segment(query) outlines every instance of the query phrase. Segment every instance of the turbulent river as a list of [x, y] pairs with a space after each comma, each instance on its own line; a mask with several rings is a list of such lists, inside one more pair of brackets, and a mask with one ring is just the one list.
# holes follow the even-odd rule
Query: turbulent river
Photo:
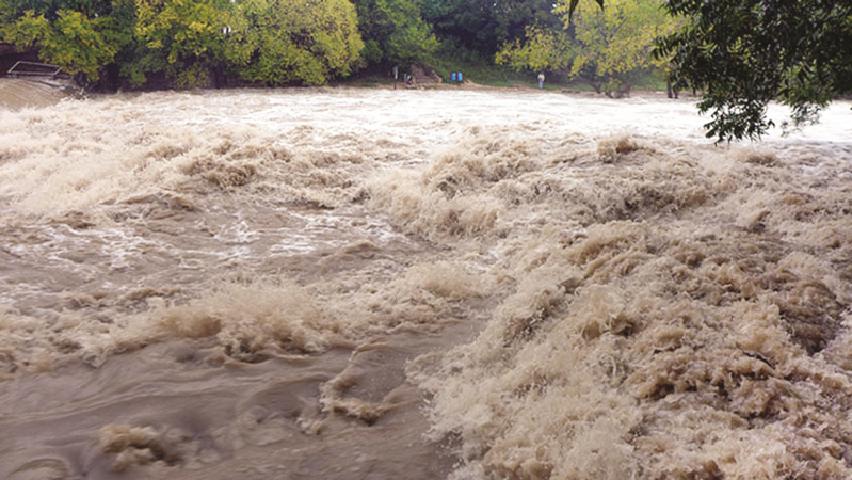
[[327, 90], [127, 94], [62, 101], [52, 106], [0, 112], [0, 476], [4, 479], [664, 479], [852, 479], [852, 115], [849, 102], [839, 102], [824, 113], [821, 124], [784, 136], [774, 132], [760, 144], [716, 146], [705, 140], [693, 103], [650, 96], [622, 100], [523, 92]]

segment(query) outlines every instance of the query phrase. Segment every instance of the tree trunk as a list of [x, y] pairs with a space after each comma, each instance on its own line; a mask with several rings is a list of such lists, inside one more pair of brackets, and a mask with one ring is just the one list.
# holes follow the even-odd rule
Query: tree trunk
[[225, 86], [225, 79], [224, 70], [222, 66], [218, 65], [211, 68], [211, 74], [214, 88], [218, 90]]

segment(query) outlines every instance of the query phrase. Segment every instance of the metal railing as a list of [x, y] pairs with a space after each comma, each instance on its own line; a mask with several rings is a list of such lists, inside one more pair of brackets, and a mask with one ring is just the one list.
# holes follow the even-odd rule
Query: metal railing
[[11, 77], [44, 77], [57, 78], [61, 73], [61, 68], [55, 65], [26, 61], [17, 61], [11, 68], [7, 70], [6, 74]]

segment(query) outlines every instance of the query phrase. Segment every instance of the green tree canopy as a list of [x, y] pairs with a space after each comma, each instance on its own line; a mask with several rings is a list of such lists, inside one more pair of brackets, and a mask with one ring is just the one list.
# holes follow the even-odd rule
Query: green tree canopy
[[562, 23], [562, 19], [553, 12], [555, 4], [554, 0], [501, 0], [494, 2], [494, 10], [497, 23], [497, 47], [501, 47], [504, 43], [523, 38], [529, 28], [550, 29], [557, 29]]
[[419, 0], [424, 18], [432, 25], [434, 30], [441, 38], [458, 46], [484, 53], [493, 53], [498, 43], [496, 35], [497, 29], [497, 23], [494, 13], [494, 0]]
[[484, 57], [493, 57], [494, 53], [500, 49], [501, 45], [523, 36], [527, 28], [532, 26], [547, 27], [558, 27], [560, 19], [552, 13], [554, 0], [419, 0], [424, 18], [432, 25], [434, 30], [442, 40], [446, 40], [455, 45], [478, 53]]
[[225, 30], [233, 16], [233, 6], [229, 0], [135, 0], [137, 20], [135, 26], [135, 34], [142, 46], [138, 62], [143, 73], [152, 72], [163, 72], [167, 77], [176, 81], [179, 86], [185, 87], [206, 84], [211, 69], [225, 62]]
[[239, 74], [243, 79], [270, 84], [300, 83], [309, 84], [321, 84], [335, 76], [348, 76], [357, 62], [363, 43], [357, 29], [357, 19], [354, 5], [349, 0], [245, 0], [239, 4], [236, 18], [229, 36], [228, 59], [237, 65]]
[[112, 14], [115, 4], [123, 3], [123, 1], [105, 0], [0, 0], [0, 19], [8, 20], [18, 18], [26, 12], [31, 12], [35, 15], [44, 15], [49, 21], [57, 18], [61, 11], [76, 11], [88, 17], [103, 16]]
[[518, 70], [529, 69], [536, 71], [543, 71], [547, 70], [554, 71], [569, 69], [577, 54], [575, 45], [568, 33], [558, 29], [549, 29], [536, 26], [526, 28], [525, 40], [517, 39], [511, 43], [504, 44], [503, 48], [496, 54], [496, 63], [510, 65]]
[[422, 19], [420, 8], [415, 0], [356, 0], [359, 28], [366, 45], [363, 55], [366, 61], [371, 64], [388, 63], [407, 63], [427, 61], [437, 48], [438, 44], [429, 24]]
[[220, 79], [227, 73], [244, 80], [269, 84], [299, 83], [320, 84], [331, 78], [350, 74], [358, 59], [363, 45], [357, 29], [358, 22], [353, 4], [348, 0], [59, 0], [40, 1], [19, 0], [0, 0], [0, 39], [24, 49], [36, 49], [44, 61], [57, 64], [67, 72], [87, 81], [97, 81], [107, 74], [111, 86], [129, 82], [134, 85], [165, 81], [180, 87], [203, 86]]
[[668, 0], [665, 6], [671, 14], [685, 17], [684, 28], [660, 40], [660, 57], [673, 57], [673, 80], [682, 87], [692, 87], [705, 93], [699, 105], [700, 112], [711, 112], [712, 120], [707, 126], [707, 135], [721, 141], [745, 138], [757, 138], [774, 125], [766, 116], [769, 102], [778, 99], [792, 108], [792, 124], [796, 125], [816, 121], [818, 112], [833, 98], [852, 91], [852, 2], [829, 0]]
[[536, 70], [563, 70], [571, 78], [579, 78], [589, 83], [598, 91], [605, 91], [609, 94], [628, 92], [638, 75], [655, 68], [664, 67], [667, 62], [651, 55], [657, 35], [671, 33], [675, 21], [663, 11], [659, 0], [609, 0], [603, 10], [594, 2], [583, 2], [576, 6], [572, 0], [559, 0], [554, 10], [564, 21], [561, 29], [548, 29], [533, 27], [527, 29], [526, 40], [505, 44], [495, 57], [498, 63], [510, 64], [517, 68], [530, 68]]
[[0, 38], [23, 49], [36, 48], [42, 60], [62, 67], [65, 72], [90, 80], [98, 80], [103, 67], [113, 62], [117, 53], [132, 41], [132, 35], [129, 29], [132, 20], [128, 14], [129, 0], [97, 1], [42, 1], [0, 0]]

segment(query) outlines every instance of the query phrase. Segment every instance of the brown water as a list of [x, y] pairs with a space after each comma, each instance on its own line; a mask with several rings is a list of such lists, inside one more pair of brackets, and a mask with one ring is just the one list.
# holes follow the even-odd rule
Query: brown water
[[0, 431], [0, 478], [577, 478], [848, 478], [852, 470], [852, 376], [852, 117], [848, 103], [832, 106], [820, 125], [754, 146], [713, 147], [701, 140], [701, 121], [690, 104], [651, 97], [618, 101], [545, 94], [296, 90], [123, 95], [63, 101], [52, 107], [0, 113]]
[[61, 82], [45, 81], [30, 79], [22, 79], [0, 78], [0, 108], [6, 109], [17, 110], [25, 108], [35, 108], [51, 106], [57, 103], [63, 98], [67, 96], [62, 87]]

